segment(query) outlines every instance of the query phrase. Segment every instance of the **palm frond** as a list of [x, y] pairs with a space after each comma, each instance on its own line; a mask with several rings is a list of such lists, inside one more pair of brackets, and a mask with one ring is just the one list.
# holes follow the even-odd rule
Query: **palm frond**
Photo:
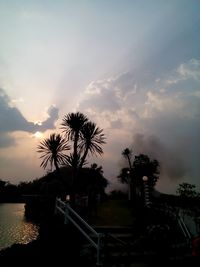
[[67, 138], [73, 141], [75, 137], [75, 134], [79, 133], [84, 124], [88, 121], [88, 118], [83, 114], [79, 112], [75, 113], [70, 113], [64, 116], [63, 120], [61, 124], [62, 127], [61, 128], [65, 134], [66, 134]]
[[53, 164], [56, 165], [56, 164], [59, 165], [65, 164], [67, 159], [67, 155], [63, 152], [65, 152], [70, 149], [70, 147], [65, 139], [63, 139], [61, 135], [53, 133], [54, 134], [51, 134], [49, 138], [47, 138], [39, 143], [37, 152], [42, 154], [41, 155], [40, 158], [42, 159], [41, 166], [45, 169], [49, 163], [51, 167], [52, 169]]
[[86, 150], [86, 149], [92, 154], [102, 154], [103, 152], [103, 150], [101, 146], [103, 144], [105, 144], [105, 135], [101, 132], [103, 132], [103, 129], [98, 128], [95, 123], [91, 122], [87, 122], [81, 131], [81, 140], [79, 144], [79, 148], [82, 152]]

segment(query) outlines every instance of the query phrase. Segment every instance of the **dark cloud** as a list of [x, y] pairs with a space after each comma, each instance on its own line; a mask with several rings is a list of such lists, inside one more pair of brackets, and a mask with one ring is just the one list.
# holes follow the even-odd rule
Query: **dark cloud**
[[33, 133], [37, 131], [44, 131], [48, 129], [51, 129], [55, 127], [54, 124], [58, 118], [58, 108], [51, 106], [48, 110], [48, 118], [40, 124], [36, 124], [32, 122], [27, 121], [27, 120], [19, 110], [18, 108], [11, 106], [11, 102], [9, 97], [4, 90], [0, 88], [0, 131], [1, 135], [0, 140], [0, 147], [5, 147], [14, 144], [14, 142], [13, 138], [9, 135], [9, 133], [17, 131], [23, 131]]
[[156, 159], [159, 161], [161, 170], [161, 177], [163, 176], [168, 178], [172, 180], [175, 179], [179, 180], [184, 178], [184, 177], [187, 173], [184, 160], [182, 156], [179, 151], [175, 148], [171, 148], [163, 143], [161, 141], [157, 136], [153, 135], [150, 136], [141, 134], [140, 135], [139, 133], [134, 136], [133, 149], [134, 154], [147, 154], [152, 159]]
[[12, 146], [16, 144], [14, 139], [9, 134], [5, 133], [1, 133], [0, 136], [0, 148], [4, 148]]
[[58, 120], [58, 113], [59, 109], [54, 106], [50, 106], [47, 112], [47, 113], [49, 117], [44, 121], [43, 121], [41, 126], [39, 126], [38, 130], [40, 131], [44, 131], [48, 129], [51, 129], [55, 128], [55, 127], [54, 123]]
[[[146, 126], [145, 135], [151, 134], [158, 136], [160, 141], [163, 146], [159, 147], [155, 147], [157, 151], [161, 151], [162, 147], [163, 152], [159, 156], [162, 160], [163, 172], [168, 178], [173, 179], [182, 178], [193, 181], [193, 183], [199, 184], [199, 175], [197, 171], [199, 169], [200, 161], [199, 157], [200, 151], [199, 139], [200, 133], [200, 120], [199, 116], [195, 116], [190, 117], [188, 114], [188, 109], [184, 112], [189, 116], [176, 112], [172, 113], [172, 112], [167, 113], [167, 112], [160, 113], [160, 116], [143, 121]], [[193, 112], [193, 106], [191, 106], [192, 114]]]

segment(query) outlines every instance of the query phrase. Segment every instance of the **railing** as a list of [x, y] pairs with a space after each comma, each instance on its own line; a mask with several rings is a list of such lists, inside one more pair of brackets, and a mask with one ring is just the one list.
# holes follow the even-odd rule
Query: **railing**
[[191, 232], [185, 222], [184, 219], [183, 215], [180, 209], [171, 207], [172, 206], [162, 205], [153, 205], [152, 208], [156, 210], [162, 211], [163, 212], [167, 215], [173, 218], [177, 221], [178, 225], [179, 226], [181, 231], [185, 238], [186, 242], [190, 244], [191, 242], [192, 236]]
[[[57, 213], [59, 212], [63, 214], [64, 218], [64, 222], [66, 225], [70, 221], [86, 238], [97, 251], [97, 258], [96, 265], [100, 266], [101, 264], [102, 266], [102, 260], [101, 262], [102, 255], [101, 251], [102, 251], [103, 242], [104, 234], [96, 232], [87, 222], [80, 217], [78, 213], [73, 210], [68, 202], [63, 202], [61, 199], [57, 198], [56, 199], [55, 208], [55, 212]], [[97, 242], [95, 242], [87, 232], [83, 229], [84, 227], [88, 229], [93, 236], [97, 238]], [[73, 217], [74, 216], [75, 217], [77, 221], [75, 221]], [[74, 215], [72, 216], [71, 215], [72, 213]], [[81, 226], [82, 224], [82, 228]]]
[[178, 222], [181, 229], [187, 241], [190, 242], [192, 238], [191, 232], [189, 230], [186, 224], [185, 223], [185, 222], [182, 215], [180, 211], [179, 210], [177, 217]]

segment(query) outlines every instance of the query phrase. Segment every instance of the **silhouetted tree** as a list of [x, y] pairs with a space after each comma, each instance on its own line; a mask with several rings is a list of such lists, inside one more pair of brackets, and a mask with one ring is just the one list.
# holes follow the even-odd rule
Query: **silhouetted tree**
[[132, 151], [128, 148], [127, 148], [122, 151], [122, 155], [128, 160], [129, 168], [131, 169], [132, 168], [131, 163]]
[[[83, 174], [80, 171], [86, 163], [87, 156], [90, 154], [93, 155], [101, 155], [103, 152], [101, 145], [105, 143], [105, 137], [102, 129], [98, 128], [95, 123], [91, 122], [83, 113], [78, 112], [76, 113], [70, 113], [64, 116], [63, 120], [61, 124], [61, 128], [65, 134], [65, 139], [59, 134], [53, 134], [48, 138], [42, 141], [38, 147], [38, 152], [43, 154], [39, 157], [43, 159], [41, 165], [42, 167], [46, 168], [49, 162], [51, 166], [51, 169], [53, 164], [58, 172], [59, 170], [59, 165], [65, 165], [71, 168], [71, 174], [69, 178], [71, 191], [72, 203], [75, 196], [77, 189], [77, 184], [78, 176]], [[72, 150], [68, 155], [64, 152], [70, 149], [68, 142], [72, 143]], [[63, 177], [63, 181], [67, 182]], [[68, 186], [69, 188], [69, 184], [67, 181]]]
[[119, 178], [120, 182], [124, 184], [128, 183], [130, 181], [128, 181], [130, 173], [128, 172], [130, 172], [130, 168], [129, 168], [125, 167], [127, 168], [123, 168], [120, 170], [120, 174], [116, 177]]
[[105, 138], [102, 132], [103, 130], [98, 128], [95, 123], [89, 121], [87, 117], [83, 114], [79, 112], [75, 113], [70, 113], [64, 117], [61, 128], [66, 135], [68, 140], [72, 141], [73, 145], [73, 150], [67, 158], [68, 164], [73, 167], [73, 186], [75, 186], [78, 174], [78, 173], [86, 162], [87, 155], [90, 153], [93, 155], [96, 154], [102, 154], [103, 152], [101, 145], [105, 143]]
[[147, 182], [151, 189], [155, 186], [157, 181], [159, 177], [159, 163], [156, 159], [152, 160], [146, 155], [142, 154], [135, 156], [134, 160], [131, 164], [131, 152], [127, 147], [122, 153], [122, 155], [126, 158], [127, 158], [129, 165], [129, 169], [128, 167], [124, 168], [122, 168], [118, 177], [122, 183], [128, 183], [130, 188], [131, 199], [135, 197], [136, 191], [138, 191], [138, 189], [141, 193], [143, 189], [143, 177], [145, 176], [149, 177]]
[[62, 126], [61, 128], [66, 135], [68, 140], [71, 140], [73, 143], [73, 151], [68, 158], [68, 163], [74, 168], [75, 176], [80, 162], [80, 154], [78, 151], [78, 145], [81, 135], [81, 131], [84, 125], [88, 120], [88, 118], [83, 114], [79, 112], [75, 113], [70, 113], [64, 116], [63, 120], [61, 124]]
[[95, 154], [99, 154], [99, 155], [103, 154], [103, 150], [101, 146], [103, 144], [105, 144], [105, 137], [103, 133], [102, 134], [103, 130], [97, 127], [95, 123], [88, 121], [90, 122], [85, 123], [82, 129], [81, 130], [81, 139], [79, 145], [80, 153], [82, 153], [82, 156], [80, 162], [79, 168], [83, 168], [82, 167], [86, 160], [88, 153]]
[[137, 156], [135, 156], [133, 163], [133, 168], [132, 166], [133, 172], [133, 180], [135, 177], [136, 183], [136, 184], [140, 184], [143, 183], [142, 177], [147, 176], [148, 178], [148, 182], [149, 186], [153, 187], [155, 186], [157, 181], [159, 178], [159, 162], [155, 159], [151, 160], [147, 155], [141, 154]]
[[40, 157], [41, 158], [42, 158], [41, 166], [45, 169], [46, 168], [49, 163], [50, 165], [52, 170], [52, 166], [54, 165], [57, 172], [59, 172], [59, 165], [61, 165], [65, 164], [67, 160], [67, 155], [63, 153], [71, 148], [70, 147], [67, 140], [63, 139], [61, 135], [53, 133], [54, 134], [51, 134], [49, 138], [47, 138], [40, 142], [40, 143], [38, 146], [38, 152], [42, 154]]
[[194, 221], [196, 225], [197, 234], [199, 232], [200, 228], [200, 212], [199, 208], [200, 202], [200, 193], [197, 191], [196, 186], [195, 184], [192, 184], [184, 182], [180, 184], [179, 185], [176, 191], [176, 192], [180, 197], [181, 201], [181, 205], [183, 214], [188, 215], [193, 218]]
[[94, 170], [101, 175], [103, 175], [103, 170], [102, 166], [98, 166], [96, 163], [92, 163], [94, 164], [91, 164], [91, 170]]
[[20, 193], [17, 186], [11, 183], [6, 181], [0, 180], [0, 202], [21, 202]]
[[180, 197], [185, 198], [193, 198], [200, 197], [200, 192], [199, 194], [196, 190], [196, 185], [188, 183], [184, 183], [186, 182], [179, 184], [178, 188], [177, 188], [176, 192]]
[[7, 182], [0, 179], [0, 193], [1, 191], [2, 190], [3, 190]]

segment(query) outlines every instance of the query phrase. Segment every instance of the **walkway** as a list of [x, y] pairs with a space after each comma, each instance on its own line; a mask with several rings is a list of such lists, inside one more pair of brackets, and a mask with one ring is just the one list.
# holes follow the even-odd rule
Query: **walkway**
[[113, 226], [133, 226], [135, 221], [135, 217], [133, 212], [133, 208], [131, 206], [129, 201], [127, 200], [107, 199], [109, 200], [106, 200], [97, 207], [96, 214], [95, 212], [90, 215], [88, 219], [89, 224], [93, 225], [94, 227], [97, 226], [108, 226], [106, 227]]

